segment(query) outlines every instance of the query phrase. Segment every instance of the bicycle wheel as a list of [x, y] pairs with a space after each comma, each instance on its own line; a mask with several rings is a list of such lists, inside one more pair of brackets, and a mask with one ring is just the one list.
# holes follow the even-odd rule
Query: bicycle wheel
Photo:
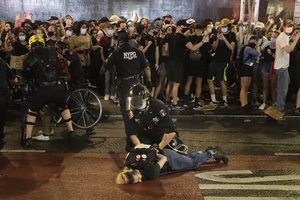
[[77, 127], [77, 128], [86, 129], [94, 127], [99, 121], [101, 117], [102, 113], [102, 106], [101, 102], [96, 93], [89, 89], [76, 89], [70, 93], [67, 103], [71, 113], [73, 125]]

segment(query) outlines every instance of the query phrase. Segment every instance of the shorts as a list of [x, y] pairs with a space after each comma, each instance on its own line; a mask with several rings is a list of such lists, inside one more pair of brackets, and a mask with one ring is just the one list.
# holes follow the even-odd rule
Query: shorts
[[212, 80], [216, 80], [217, 82], [226, 80], [225, 74], [225, 70], [228, 65], [228, 63], [224, 62], [216, 62], [212, 61], [210, 65], [208, 70], [208, 74], [207, 79]]
[[248, 65], [245, 65], [245, 64], [241, 67], [240, 67], [239, 71], [240, 77], [252, 77], [253, 75], [253, 67]]
[[173, 82], [180, 83], [182, 80], [184, 76], [184, 70], [183, 63], [174, 61], [168, 61], [167, 66], [167, 76], [168, 80]]
[[30, 97], [29, 102], [29, 109], [35, 112], [37, 112], [43, 108], [46, 105], [50, 103], [52, 103], [56, 105], [57, 107], [62, 109], [66, 107], [67, 103], [67, 94], [64, 87], [62, 86], [55, 85], [53, 86], [41, 87]]
[[202, 79], [205, 75], [205, 68], [203, 62], [195, 61], [197, 62], [193, 61], [190, 61], [186, 64], [188, 65], [186, 70], [187, 70], [186, 72], [187, 76], [201, 77]]

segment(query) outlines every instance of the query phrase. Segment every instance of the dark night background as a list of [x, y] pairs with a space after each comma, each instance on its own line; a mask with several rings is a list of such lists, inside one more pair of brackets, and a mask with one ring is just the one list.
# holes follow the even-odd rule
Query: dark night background
[[[61, 17], [71, 13], [75, 20], [80, 20], [99, 19], [104, 16], [110, 16], [114, 14], [131, 19], [136, 12], [140, 18], [143, 17], [153, 20], [157, 17], [162, 17], [163, 15], [170, 14], [174, 17], [174, 21], [177, 21], [178, 19], [191, 17], [198, 20], [209, 18], [216, 20], [226, 17], [230, 18], [234, 13], [239, 17], [240, 0], [0, 0], [0, 18], [9, 21], [14, 21], [16, 13], [29, 12], [33, 19], [42, 20], [47, 20], [51, 16], [56, 16]], [[260, 0], [260, 20], [266, 21], [268, 13], [275, 17], [286, 17], [293, 18], [295, 0]]]

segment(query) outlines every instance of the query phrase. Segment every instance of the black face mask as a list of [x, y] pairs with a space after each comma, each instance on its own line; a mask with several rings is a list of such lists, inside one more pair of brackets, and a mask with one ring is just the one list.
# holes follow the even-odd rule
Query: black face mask
[[51, 37], [55, 35], [54, 33], [56, 32], [50, 31], [48, 33], [49, 38], [50, 37]]
[[255, 48], [256, 46], [256, 44], [254, 43], [249, 43], [248, 46], [252, 48]]
[[182, 28], [182, 32], [185, 33], [188, 29], [189, 28]]
[[156, 37], [158, 33], [159, 32], [155, 31], [153, 33]]

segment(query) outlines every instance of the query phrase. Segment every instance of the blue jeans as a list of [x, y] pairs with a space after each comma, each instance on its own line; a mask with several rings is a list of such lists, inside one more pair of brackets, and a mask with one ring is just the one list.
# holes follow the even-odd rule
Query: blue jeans
[[195, 152], [188, 155], [185, 155], [181, 154], [169, 149], [163, 149], [162, 151], [165, 156], [167, 157], [169, 166], [172, 171], [179, 171], [184, 170], [195, 169], [199, 167], [200, 165], [208, 160], [212, 157], [211, 153], [207, 152], [199, 153], [200, 152]]
[[276, 69], [275, 71], [277, 79], [277, 95], [275, 103], [275, 106], [279, 111], [283, 111], [285, 108], [285, 103], [287, 94], [290, 81], [289, 72], [288, 73], [288, 68], [282, 68], [280, 69]]

